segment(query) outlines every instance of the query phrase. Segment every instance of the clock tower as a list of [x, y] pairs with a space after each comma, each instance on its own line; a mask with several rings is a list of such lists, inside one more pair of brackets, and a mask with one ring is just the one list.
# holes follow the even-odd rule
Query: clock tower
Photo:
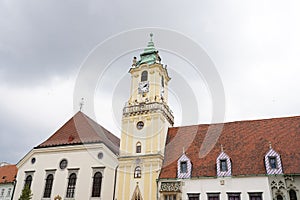
[[123, 109], [122, 126], [119, 162], [117, 181], [116, 200], [152, 200], [157, 198], [157, 187], [156, 183], [162, 164], [164, 156], [164, 148], [168, 127], [172, 126], [174, 122], [173, 114], [168, 105], [168, 83], [170, 79], [166, 66], [161, 63], [161, 59], [157, 51], [154, 46], [152, 39], [153, 34], [150, 34], [151, 38], [147, 46], [141, 54], [139, 61], [134, 57], [132, 66], [129, 71], [131, 75], [131, 80], [130, 97]]

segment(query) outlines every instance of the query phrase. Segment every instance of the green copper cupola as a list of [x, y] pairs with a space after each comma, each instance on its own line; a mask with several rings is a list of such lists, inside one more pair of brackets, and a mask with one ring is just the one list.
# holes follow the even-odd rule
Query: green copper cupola
[[[140, 60], [136, 62], [134, 61], [132, 68], [138, 67], [143, 64], [146, 64], [151, 65], [155, 63], [160, 63], [161, 59], [158, 54], [158, 50], [155, 47], [153, 41], [153, 35], [151, 32], [150, 37], [150, 41], [149, 41], [147, 46], [144, 50], [143, 53], [140, 54]], [[136, 59], [135, 57], [134, 59]]]

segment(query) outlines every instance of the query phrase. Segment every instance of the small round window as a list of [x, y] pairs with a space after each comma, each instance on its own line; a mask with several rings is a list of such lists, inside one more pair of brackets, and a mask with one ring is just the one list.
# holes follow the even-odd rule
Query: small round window
[[143, 121], [139, 121], [137, 124], [137, 129], [139, 129], [139, 130], [143, 128], [144, 126], [144, 122]]
[[103, 154], [104, 153], [100, 152], [98, 154], [98, 159], [102, 159], [103, 158]]
[[36, 158], [34, 156], [31, 160], [31, 162], [33, 165], [36, 161]]
[[68, 163], [66, 159], [62, 159], [64, 160], [61, 160], [59, 165], [60, 169], [65, 169], [66, 168]]

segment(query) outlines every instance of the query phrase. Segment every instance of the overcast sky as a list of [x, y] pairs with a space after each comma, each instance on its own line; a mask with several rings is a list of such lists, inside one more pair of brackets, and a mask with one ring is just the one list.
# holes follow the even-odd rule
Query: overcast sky
[[[291, 116], [300, 114], [299, 96], [300, 75], [300, 2], [289, 0], [285, 1], [273, 0], [266, 1], [260, 0], [238, 1], [233, 0], [223, 1], [155, 1], [105, 1], [49, 0], [39, 1], [29, 0], [25, 1], [1, 0], [0, 5], [0, 151], [0, 161], [16, 163], [30, 150], [46, 139], [73, 116], [73, 91], [80, 67], [89, 54], [97, 45], [113, 35], [136, 28], [151, 27], [173, 30], [187, 36], [204, 49], [214, 64], [221, 78], [226, 99], [225, 121]], [[121, 110], [128, 96], [130, 77], [127, 73], [130, 66], [133, 54], [138, 55], [138, 51], [119, 57], [113, 61], [110, 67], [114, 72], [119, 72], [117, 88], [114, 93], [105, 93], [103, 89], [95, 93], [95, 111], [98, 122], [118, 136]], [[187, 82], [193, 87], [192, 80], [188, 80], [189, 70], [185, 75], [179, 76], [188, 64], [180, 58], [162, 50], [160, 54], [164, 63], [169, 65], [169, 71], [174, 83]], [[196, 123], [209, 123], [211, 115], [210, 97], [203, 80], [197, 80], [203, 83], [201, 92], [195, 92], [199, 111], [199, 117]], [[183, 101], [179, 99], [174, 91], [170, 106], [174, 111], [176, 126], [187, 125], [182, 116]], [[145, 46], [150, 36], [145, 35]], [[159, 49], [159, 43], [155, 41], [154, 35], [155, 46]], [[170, 83], [170, 88], [178, 85]], [[111, 79], [107, 74], [106, 79]]]

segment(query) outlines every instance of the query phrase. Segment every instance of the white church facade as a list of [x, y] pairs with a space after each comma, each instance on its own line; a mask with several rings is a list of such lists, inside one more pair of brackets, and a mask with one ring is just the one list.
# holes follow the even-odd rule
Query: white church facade
[[17, 164], [18, 170], [14, 199], [18, 200], [25, 185], [29, 186], [33, 195], [32, 199], [41, 199], [45, 200], [62, 199], [113, 199], [116, 172], [116, 168], [118, 164], [117, 158], [119, 146], [119, 139], [81, 112], [79, 112], [73, 117], [49, 138], [44, 142], [33, 149]]

